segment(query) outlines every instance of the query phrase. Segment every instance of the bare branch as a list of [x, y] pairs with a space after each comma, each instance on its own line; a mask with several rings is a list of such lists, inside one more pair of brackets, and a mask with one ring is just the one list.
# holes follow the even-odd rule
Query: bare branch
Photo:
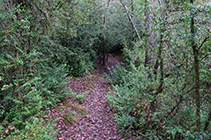
[[66, 0], [65, 0], [62, 4], [62, 0], [58, 2], [56, 6], [53, 10], [58, 10], [68, 1]]
[[203, 45], [207, 40], [210, 36], [207, 36], [200, 45], [197, 50], [198, 52], [200, 50]]
[[137, 35], [139, 40], [141, 41], [141, 38], [136, 27], [132, 18], [129, 12], [128, 13], [128, 9], [127, 6], [122, 2], [124, 1], [120, 0], [121, 3], [125, 9], [126, 15], [127, 13], [128, 18], [130, 21], [130, 22], [134, 29], [136, 33], [136, 35]]
[[[167, 113], [169, 114], [165, 117], [168, 118], [169, 118], [174, 111], [174, 110], [178, 108], [179, 104], [183, 101], [183, 96], [193, 90], [195, 88], [191, 88], [191, 89], [180, 95], [179, 101], [177, 103], [171, 110], [171, 111]], [[183, 88], [183, 91], [186, 86], [186, 83]]]
[[207, 53], [204, 57], [202, 57], [200, 61], [201, 61], [210, 55], [211, 55], [208, 51], [208, 55]]

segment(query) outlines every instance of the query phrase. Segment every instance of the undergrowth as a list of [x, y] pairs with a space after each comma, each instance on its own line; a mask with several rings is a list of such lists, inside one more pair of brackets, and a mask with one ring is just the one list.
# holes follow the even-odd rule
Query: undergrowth
[[[202, 131], [198, 133], [194, 124], [196, 116], [195, 115], [195, 110], [190, 101], [191, 96], [185, 96], [181, 105], [176, 111], [171, 112], [172, 110], [178, 102], [177, 99], [185, 92], [178, 88], [185, 84], [183, 78], [178, 78], [176, 82], [172, 84], [173, 78], [165, 78], [162, 92], [158, 94], [157, 92], [160, 85], [159, 80], [155, 80], [154, 78], [149, 79], [149, 75], [153, 75], [153, 71], [147, 67], [145, 67], [143, 63], [138, 66], [131, 62], [127, 67], [119, 65], [116, 69], [112, 70], [107, 76], [108, 81], [113, 85], [112, 89], [113, 89], [107, 97], [110, 103], [110, 107], [115, 110], [114, 116], [115, 120], [118, 124], [120, 131], [124, 134], [130, 132], [134, 134], [136, 138], [146, 139], [190, 139], [194, 140], [203, 138], [204, 139], [209, 139], [211, 135], [207, 131], [206, 133]], [[201, 115], [202, 119], [206, 120], [207, 114], [205, 115]], [[172, 93], [177, 93], [177, 95]], [[157, 75], [158, 77], [161, 75]]]

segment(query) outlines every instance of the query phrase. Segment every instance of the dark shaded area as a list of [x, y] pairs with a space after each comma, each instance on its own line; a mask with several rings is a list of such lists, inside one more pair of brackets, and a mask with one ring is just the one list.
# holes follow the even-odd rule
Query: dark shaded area
[[118, 64], [123, 64], [124, 57], [123, 54], [123, 45], [116, 45], [116, 47], [115, 45], [111, 51], [110, 50], [107, 56], [107, 58], [105, 62], [105, 65], [101, 65], [99, 62], [98, 64], [99, 60], [97, 60], [95, 64], [96, 64], [96, 69], [95, 73], [97, 70], [97, 73], [101, 74], [105, 74], [105, 73], [109, 74], [109, 69], [115, 68]]
[[123, 48], [123, 45], [121, 44], [119, 44], [113, 47], [113, 49], [108, 53], [116, 56], [122, 55], [123, 51], [122, 52]]
[[[111, 57], [116, 58], [117, 58], [116, 60], [121, 61], [123, 60], [123, 50], [122, 52], [123, 48], [123, 45], [119, 44], [116, 45], [106, 49], [108, 50], [106, 51], [105, 47], [99, 47], [98, 50], [98, 57], [96, 65], [99, 69], [97, 70], [101, 71], [105, 71], [103, 72], [107, 73], [107, 67], [110, 67], [110, 63], [114, 63], [115, 63], [116, 66], [116, 64], [114, 59], [114, 62], [111, 61], [113, 60], [109, 60], [113, 58]], [[101, 41], [101, 44], [99, 45], [104, 45]]]

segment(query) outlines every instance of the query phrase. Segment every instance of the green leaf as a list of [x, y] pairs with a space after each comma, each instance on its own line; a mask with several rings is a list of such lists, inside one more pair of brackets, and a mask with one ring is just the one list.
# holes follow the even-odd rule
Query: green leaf
[[13, 86], [11, 82], [9, 85], [2, 85], [4, 86], [0, 89], [3, 91], [8, 89]]

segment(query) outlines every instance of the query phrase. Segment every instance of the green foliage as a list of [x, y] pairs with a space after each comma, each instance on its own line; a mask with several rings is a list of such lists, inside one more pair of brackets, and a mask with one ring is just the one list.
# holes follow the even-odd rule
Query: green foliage
[[85, 108], [77, 102], [71, 103], [73, 102], [67, 102], [67, 103], [60, 105], [56, 106], [55, 108], [61, 115], [67, 123], [71, 123], [71, 124], [75, 123], [79, 121], [78, 115], [82, 115], [83, 116], [87, 115], [87, 111], [86, 108]]
[[[48, 17], [46, 17], [42, 10], [44, 2], [38, 7], [30, 7], [30, 3], [24, 7], [20, 5], [16, 5], [15, 3], [5, 3], [1, 6], [0, 30], [1, 28], [0, 37], [0, 73], [1, 77], [0, 84], [0, 124], [1, 130], [5, 130], [9, 126], [13, 126], [17, 129], [17, 133], [14, 135], [14, 139], [16, 139], [16, 134], [20, 134], [17, 138], [29, 137], [29, 139], [33, 139], [41, 137], [48, 139], [52, 139], [53, 135], [55, 136], [54, 132], [52, 136], [46, 134], [53, 128], [48, 125], [41, 127], [42, 123], [37, 123], [42, 120], [34, 118], [35, 121], [33, 125], [30, 125], [31, 116], [35, 116], [41, 112], [41, 109], [49, 109], [72, 92], [68, 90], [67, 85], [68, 77], [67, 79], [68, 71], [66, 61], [61, 60], [62, 53], [66, 49], [52, 40], [50, 34], [50, 27], [53, 27], [48, 22]], [[36, 125], [40, 125], [36, 129], [32, 129]], [[63, 48], [60, 51], [57, 47]], [[29, 133], [25, 133], [28, 129]], [[9, 138], [13, 139], [13, 135]], [[56, 54], [57, 51], [61, 54]], [[1, 134], [2, 137], [6, 136]]]
[[122, 74], [118, 74], [119, 76], [118, 77], [122, 76], [122, 79], [119, 85], [114, 86], [115, 91], [114, 96], [112, 92], [111, 95], [107, 97], [112, 107], [114, 107], [117, 113], [115, 117], [118, 123], [123, 130], [137, 129], [140, 128], [144, 129], [149, 129], [147, 124], [151, 121], [155, 122], [158, 121], [153, 115], [156, 115], [150, 112], [149, 107], [152, 102], [155, 98], [155, 92], [153, 88], [157, 86], [159, 82], [149, 82], [148, 79], [148, 75], [149, 69], [146, 68], [142, 65], [136, 69], [134, 65], [132, 63], [131, 65], [134, 69], [130, 71], [125, 72]]
[[[116, 68], [114, 68], [110, 69], [109, 67], [109, 69], [110, 73], [106, 75], [106, 77], [109, 83], [113, 84], [114, 85], [120, 85], [124, 84], [124, 80], [126, 80], [126, 77], [124, 77], [127, 73], [127, 71], [123, 66], [119, 65], [118, 64]], [[128, 82], [128, 79], [127, 80]]]
[[[2, 139], [4, 138], [6, 140], [15, 140], [19, 139], [34, 140], [40, 139], [41, 140], [56, 140], [56, 135], [57, 131], [53, 130], [55, 124], [53, 124], [54, 120], [53, 122], [48, 121], [44, 126], [44, 122], [42, 118], [38, 119], [37, 117], [32, 117], [31, 116], [30, 121], [25, 122], [26, 127], [23, 129], [21, 131], [15, 128], [11, 131], [13, 132], [7, 132], [11, 134], [7, 137], [3, 137], [2, 135]], [[1, 135], [0, 137], [1, 139]]]
[[[106, 6], [108, 5], [107, 0], [104, 4], [103, 2], [104, 6], [101, 9], [103, 10], [103, 14], [105, 17], [105, 23], [106, 24], [102, 25], [102, 30], [107, 41], [108, 42], [110, 43], [110, 47], [112, 47], [112, 48], [119, 44], [123, 44], [124, 40], [125, 40], [128, 42], [132, 41], [134, 36], [133, 31], [133, 29], [130, 22], [129, 22], [126, 14], [124, 9], [119, 1], [114, 1], [109, 3], [109, 7]], [[135, 16], [134, 21], [135, 22], [137, 22], [137, 28], [141, 30], [142, 27], [140, 23], [141, 21], [137, 18]], [[131, 5], [128, 4], [128, 7], [130, 7], [129, 11], [130, 9], [131, 14], [135, 13], [137, 9], [134, 9], [134, 11], [131, 10]], [[129, 3], [128, 1], [127, 3]]]
[[[134, 130], [138, 138], [157, 139], [210, 139], [210, 130], [206, 129], [204, 133], [205, 123], [208, 122], [210, 107], [210, 97], [207, 92], [210, 91], [210, 81], [206, 78], [210, 78], [210, 52], [209, 48], [210, 41], [210, 37], [206, 37], [210, 35], [209, 28], [210, 24], [208, 24], [210, 9], [210, 5], [208, 4], [194, 6], [188, 3], [174, 3], [175, 5], [179, 4], [180, 6], [168, 9], [161, 7], [164, 5], [173, 6], [171, 2], [161, 1], [158, 5], [158, 10], [153, 10], [154, 14], [153, 21], [153, 28], [150, 32], [154, 31], [157, 36], [153, 42], [155, 45], [154, 51], [146, 52], [147, 43], [143, 40], [134, 42], [134, 47], [124, 47], [124, 52], [126, 60], [125, 63], [126, 66], [122, 67], [118, 66], [116, 70], [112, 70], [108, 77], [108, 81], [114, 85], [115, 92], [111, 92], [108, 98], [112, 107], [117, 111], [114, 115], [116, 120], [119, 125], [122, 132]], [[194, 66], [195, 62], [191, 42], [190, 23], [192, 16], [191, 14], [194, 14], [195, 29], [195, 40], [198, 51], [200, 78], [200, 99], [201, 113], [200, 111], [201, 123], [200, 125], [201, 131], [197, 133], [196, 118], [197, 120], [196, 109], [195, 77]], [[144, 66], [145, 61], [145, 57], [149, 53], [153, 59], [148, 67]], [[144, 5], [136, 5], [143, 2], [138, 2], [133, 5], [140, 8], [139, 14], [143, 14], [139, 17], [145, 16], [143, 11]], [[156, 70], [154, 67], [157, 60], [160, 64]], [[157, 7], [152, 5], [148, 3], [147, 5], [154, 8]], [[206, 7], [207, 11], [201, 10]], [[166, 9], [168, 12], [164, 13]]]
[[76, 95], [76, 100], [80, 101], [79, 102], [79, 103], [83, 103], [81, 102], [87, 97], [87, 93], [85, 92], [84, 92], [81, 94]]
[[[159, 81], [149, 80], [149, 74], [153, 72], [142, 64], [138, 67], [131, 63], [130, 65], [131, 69], [129, 70], [119, 67], [110, 74], [115, 76], [112, 76], [107, 79], [113, 84], [114, 92], [111, 92], [107, 98], [109, 101], [111, 106], [115, 109], [116, 113], [114, 115], [117, 122], [123, 132], [125, 131], [136, 130], [137, 137], [138, 136], [156, 139], [160, 138], [163, 139], [177, 139], [181, 137], [189, 139], [194, 139], [202, 137], [205, 138], [211, 138], [207, 133], [201, 132], [199, 135], [196, 131], [195, 122], [195, 109], [188, 104], [183, 103], [183, 106], [178, 113], [170, 118], [168, 117], [171, 110], [176, 103], [182, 92], [182, 83], [184, 79], [178, 79], [177, 84], [173, 85], [171, 81], [175, 81], [174, 78], [165, 79], [166, 81], [165, 87], [169, 87], [158, 95], [156, 93], [159, 86]], [[192, 99], [186, 95], [184, 101]], [[174, 90], [175, 94], [172, 93]], [[181, 85], [178, 85], [179, 82]]]
[[[97, 2], [95, 2], [88, 0], [78, 0], [59, 2], [57, 0], [43, 1], [27, 1], [23, 3], [19, 3], [19, 1], [11, 2], [4, 0], [0, 7], [0, 91], [0, 124], [1, 130], [5, 130], [9, 126], [15, 126], [20, 135], [16, 138], [21, 138], [24, 131], [28, 130], [28, 127], [32, 127], [27, 121], [33, 116], [38, 115], [42, 109], [49, 109], [72, 92], [67, 88], [67, 83], [70, 79], [66, 75], [81, 76], [85, 75], [87, 71], [93, 69], [97, 56], [96, 48], [94, 47], [94, 43], [96, 42], [100, 29], [98, 24], [101, 23], [101, 17], [100, 7]], [[81, 102], [86, 96], [85, 94], [76, 96]], [[38, 133], [40, 129], [36, 129], [34, 133]], [[67, 116], [71, 118], [71, 113]], [[30, 133], [29, 135], [25, 137], [30, 137]], [[0, 135], [3, 137], [7, 135]]]
[[[194, 59], [196, 55], [193, 51], [193, 46], [192, 41], [197, 48], [197, 58], [199, 61], [199, 82], [201, 114], [201, 128], [209, 121], [210, 101], [210, 50], [210, 4], [204, 0], [202, 2], [197, 0], [193, 5], [184, 0], [180, 2], [173, 0], [163, 0], [150, 3], [152, 1], [126, 1], [125, 3], [131, 15], [142, 40], [137, 41], [134, 31], [124, 9], [119, 1], [102, 1], [82, 0], [60, 1], [56, 0], [40, 1], [25, 1], [21, 3], [17, 1], [2, 0], [0, 3], [0, 130], [3, 132], [12, 126], [16, 129], [12, 130], [7, 134], [0, 133], [1, 139], [54, 139], [55, 133], [49, 133], [52, 128], [50, 124], [44, 125], [42, 120], [32, 116], [36, 116], [44, 109], [49, 109], [72, 92], [67, 88], [67, 83], [70, 79], [66, 75], [77, 76], [83, 76], [90, 70], [94, 69], [94, 63], [100, 55], [104, 60], [106, 55], [116, 46], [120, 44], [129, 44], [124, 50], [126, 66], [118, 66], [108, 77], [109, 82], [114, 85], [115, 92], [108, 96], [108, 99], [116, 111], [115, 118], [120, 126], [121, 130], [136, 130], [136, 134], [150, 139], [177, 139], [181, 138], [192, 139], [210, 138], [210, 127], [204, 132], [197, 132], [196, 128], [196, 116], [195, 84]], [[71, 122], [75, 115], [74, 112], [68, 112], [64, 117], [67, 121]], [[145, 57], [149, 55], [152, 59], [147, 67], [143, 65]], [[81, 102], [88, 94], [76, 95], [76, 99]], [[190, 27], [191, 19], [194, 19], [194, 36], [190, 31]], [[150, 43], [155, 48], [150, 48], [151, 53], [146, 51]], [[152, 33], [156, 36], [151, 41], [149, 38]], [[154, 67], [157, 61], [159, 64], [157, 68]]]
[[[63, 57], [67, 63], [68, 64], [69, 72], [72, 76], [83, 76], [85, 75], [87, 71], [92, 70], [94, 67], [94, 61], [95, 63], [97, 57], [93, 45], [95, 41], [96, 37], [98, 33], [98, 24], [100, 21], [98, 18], [99, 15], [96, 14], [96, 17], [92, 17], [94, 12], [99, 9], [96, 5], [96, 2], [94, 2], [87, 0], [81, 0], [79, 1], [75, 1], [62, 7], [54, 18], [58, 21], [55, 28], [53, 37], [57, 42], [68, 50], [73, 53], [64, 53]], [[71, 8], [67, 7], [70, 6]], [[57, 18], [60, 17], [62, 18]]]

